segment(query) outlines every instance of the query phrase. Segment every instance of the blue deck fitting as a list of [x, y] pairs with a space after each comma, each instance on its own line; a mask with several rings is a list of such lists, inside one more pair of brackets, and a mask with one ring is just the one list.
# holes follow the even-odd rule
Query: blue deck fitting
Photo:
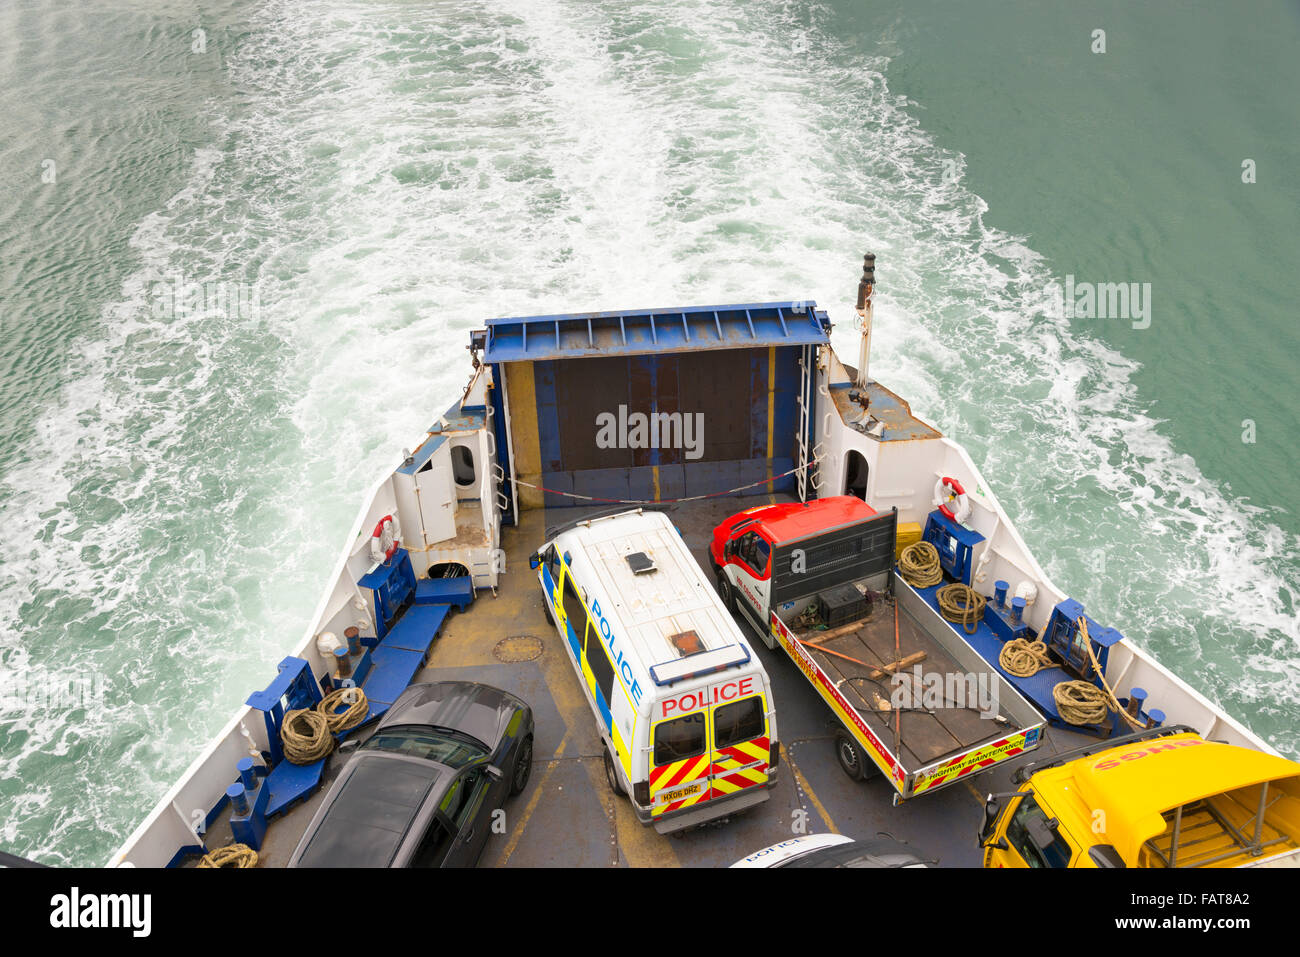
[[370, 675], [363, 689], [366, 693], [370, 708], [370, 716], [375, 717], [387, 711], [409, 684], [422, 665], [424, 655], [408, 649], [382, 647], [376, 650]]
[[385, 636], [388, 624], [416, 590], [416, 580], [407, 550], [398, 548], [391, 559], [361, 577], [358, 583], [359, 587], [371, 589], [377, 636], [380, 640]]
[[[362, 688], [369, 702], [368, 720], [381, 716], [404, 691], [421, 668], [431, 646], [453, 606], [463, 609], [475, 598], [471, 577], [416, 581], [408, 552], [400, 548], [391, 560], [363, 576], [359, 583], [373, 592], [378, 639], [361, 639], [366, 649], [355, 662], [351, 681]], [[306, 660], [289, 656], [280, 663], [278, 675], [265, 690], [250, 695], [246, 704], [263, 711], [270, 743], [270, 772], [262, 785], [248, 795], [254, 806], [242, 825], [250, 836], [256, 837], [257, 817], [270, 818], [310, 794], [320, 783], [326, 758], [301, 767], [284, 759], [279, 733], [287, 710], [316, 707], [323, 695]]]
[[458, 576], [451, 578], [429, 578], [416, 581], [413, 601], [417, 605], [455, 605], [462, 611], [474, 600], [474, 587], [472, 578], [468, 576]]
[[378, 640], [357, 665], [355, 679], [366, 694], [370, 706], [369, 719], [383, 714], [409, 685], [422, 666], [432, 644], [453, 606], [463, 610], [475, 599], [472, 577], [416, 580], [408, 552], [400, 548], [390, 561], [363, 576], [358, 584], [373, 591]]
[[970, 585], [972, 551], [973, 547], [986, 539], [983, 535], [948, 518], [940, 511], [936, 509], [929, 514], [922, 539], [932, 544], [938, 551], [941, 567], [958, 582]]
[[1108, 660], [1109, 649], [1124, 638], [1116, 629], [1101, 626], [1084, 614], [1084, 607], [1076, 600], [1067, 598], [1056, 605], [1041, 638], [1050, 650], [1054, 650], [1066, 663], [1069, 667], [1087, 680], [1098, 683], [1078, 629], [1078, 618], [1083, 617], [1087, 624], [1089, 637], [1095, 646], [1094, 650], [1104, 673]]
[[[252, 771], [252, 759], [244, 758], [238, 764], [242, 780], [238, 787], [243, 788], [243, 797], [248, 806], [246, 812], [241, 813], [237, 805], [233, 807], [230, 824], [236, 842], [246, 844], [254, 850], [260, 850], [267, 828], [267, 810], [269, 806], [271, 789], [267, 779], [257, 777]], [[253, 783], [253, 787], [249, 788], [245, 786], [250, 779]], [[246, 767], [249, 773], [244, 773]]]
[[323, 697], [307, 661], [294, 657], [287, 657], [279, 663], [279, 672], [266, 689], [249, 695], [246, 704], [263, 712], [268, 736], [272, 770], [266, 777], [264, 787], [268, 795], [265, 811], [266, 818], [273, 816], [307, 795], [318, 785], [323, 771], [324, 759], [300, 767], [284, 759], [280, 738], [280, 732], [286, 711], [315, 707]]
[[422, 666], [430, 647], [451, 609], [450, 605], [411, 605], [370, 655], [370, 666], [361, 686], [367, 697], [370, 708], [369, 717], [375, 717], [385, 712], [406, 688]]
[[[984, 620], [999, 638], [1003, 642], [1018, 639], [1029, 639], [1029, 627], [1023, 616], [1023, 599], [1006, 600], [1008, 585], [1006, 581], [997, 581], [995, 585], [994, 599], [985, 605]], [[1019, 602], [1019, 606], [1022, 610], [1019, 615], [1013, 613], [1013, 602]]]

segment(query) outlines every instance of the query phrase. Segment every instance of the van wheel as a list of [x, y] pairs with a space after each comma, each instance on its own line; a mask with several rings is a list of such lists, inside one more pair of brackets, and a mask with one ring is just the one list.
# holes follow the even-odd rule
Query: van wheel
[[611, 789], [617, 796], [624, 796], [626, 792], [621, 783], [618, 777], [616, 768], [612, 757], [608, 748], [605, 748], [603, 757], [606, 776]]
[[861, 781], [869, 777], [874, 765], [853, 737], [846, 730], [837, 730], [835, 740], [835, 748], [837, 760], [844, 773], [854, 780]]

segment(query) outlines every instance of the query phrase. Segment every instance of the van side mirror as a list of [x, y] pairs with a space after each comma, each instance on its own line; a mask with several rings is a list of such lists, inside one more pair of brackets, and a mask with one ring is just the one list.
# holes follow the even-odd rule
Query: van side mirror
[[529, 568], [535, 571], [540, 567], [542, 562], [540, 553], [534, 553], [529, 556]]
[[1092, 847], [1088, 850], [1088, 855], [1099, 868], [1126, 868], [1126, 864], [1115, 847], [1108, 844], [1099, 844]]

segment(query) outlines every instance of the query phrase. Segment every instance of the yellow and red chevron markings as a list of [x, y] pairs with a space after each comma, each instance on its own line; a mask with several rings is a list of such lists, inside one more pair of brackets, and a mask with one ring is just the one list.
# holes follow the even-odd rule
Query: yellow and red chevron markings
[[698, 791], [683, 798], [664, 803], [654, 803], [651, 816], [658, 816], [698, 804], [713, 798], [724, 797], [744, 788], [768, 782], [769, 738], [761, 737], [729, 747], [718, 749], [710, 755], [705, 754], [653, 768], [649, 780], [652, 801], [662, 792], [694, 784], [700, 785]]
[[1002, 739], [973, 755], [964, 755], [938, 767], [926, 780], [915, 785], [912, 794], [918, 794], [929, 789], [940, 786], [973, 772], [979, 771], [1003, 760], [1017, 755], [1023, 752], [1024, 734]]
[[660, 792], [695, 783], [699, 785], [698, 791], [682, 799], [666, 803], [654, 803], [651, 816], [657, 816], [691, 806], [709, 799], [711, 793], [708, 784], [708, 775], [710, 766], [708, 753], [654, 768], [651, 772], [649, 780], [652, 802]]
[[729, 747], [717, 749], [714, 753], [715, 760], [710, 769], [712, 777], [712, 796], [721, 797], [753, 785], [767, 783], [770, 739], [761, 737]]

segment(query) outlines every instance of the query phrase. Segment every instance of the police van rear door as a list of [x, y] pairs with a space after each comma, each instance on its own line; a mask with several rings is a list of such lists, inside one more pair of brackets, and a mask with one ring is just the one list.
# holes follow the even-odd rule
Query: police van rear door
[[711, 690], [710, 724], [712, 733], [710, 778], [711, 796], [716, 799], [730, 797], [750, 787], [765, 785], [769, 780], [770, 732], [762, 680], [753, 674], [731, 679], [714, 686]]
[[655, 703], [655, 715], [660, 719], [653, 723], [651, 731], [649, 786], [653, 818], [699, 805], [711, 798], [710, 776], [713, 754], [709, 744], [711, 738], [706, 693], [702, 690], [678, 695]]

